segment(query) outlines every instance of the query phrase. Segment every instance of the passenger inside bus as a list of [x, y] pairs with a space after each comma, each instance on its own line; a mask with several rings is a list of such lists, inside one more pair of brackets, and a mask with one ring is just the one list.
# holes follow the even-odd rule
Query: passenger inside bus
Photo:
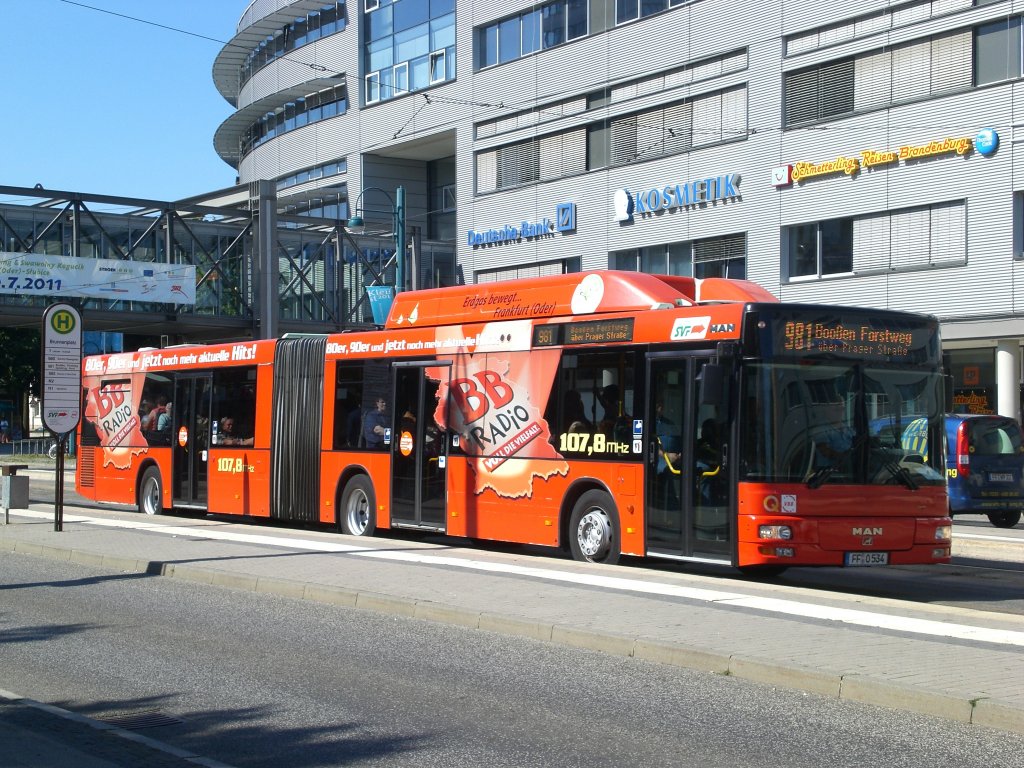
[[387, 409], [387, 403], [384, 397], [378, 397], [376, 401], [376, 408], [367, 413], [363, 425], [363, 437], [366, 447], [373, 449], [383, 449], [385, 433], [388, 424]]
[[580, 394], [576, 389], [566, 390], [564, 399], [563, 422], [566, 426], [565, 431], [573, 433], [588, 433], [593, 432], [593, 426], [587, 418], [584, 403]]
[[630, 425], [630, 416], [625, 410], [621, 397], [619, 387], [615, 384], [610, 384], [598, 390], [598, 399], [604, 410], [603, 417], [597, 429], [613, 440], [628, 442], [631, 436]]
[[220, 420], [219, 429], [219, 443], [225, 445], [237, 445], [248, 446], [253, 444], [253, 436], [242, 437], [240, 429], [236, 431], [236, 423], [233, 417], [226, 417]]

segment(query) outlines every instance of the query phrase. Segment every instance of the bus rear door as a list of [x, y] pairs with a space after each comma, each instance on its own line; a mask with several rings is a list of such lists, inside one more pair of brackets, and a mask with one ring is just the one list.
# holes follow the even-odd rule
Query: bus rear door
[[392, 477], [392, 524], [398, 527], [413, 527], [444, 532], [446, 528], [446, 488], [447, 442], [444, 432], [437, 428], [434, 417], [437, 406], [437, 394], [442, 382], [426, 376], [428, 364], [433, 374], [440, 370], [448, 377], [451, 368], [433, 361], [429, 363], [394, 363], [393, 419], [391, 451]]
[[644, 433], [647, 444], [646, 523], [647, 550], [649, 554], [729, 563], [731, 558], [730, 546], [732, 494], [728, 480], [727, 397], [719, 398], [721, 405], [700, 403], [700, 375], [710, 359], [706, 354], [686, 355], [674, 353], [667, 356], [652, 354], [649, 358], [646, 426]]
[[174, 506], [197, 509], [206, 509], [208, 492], [208, 457], [212, 379], [210, 374], [180, 375], [176, 379], [171, 409], [172, 413], [173, 481], [172, 501]]

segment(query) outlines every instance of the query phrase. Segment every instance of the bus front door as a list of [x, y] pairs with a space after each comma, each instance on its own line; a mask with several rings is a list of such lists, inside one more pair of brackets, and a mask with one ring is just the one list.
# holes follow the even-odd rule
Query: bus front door
[[700, 399], [700, 375], [710, 359], [704, 355], [678, 356], [653, 356], [649, 357], [648, 384], [649, 411], [646, 417], [645, 438], [648, 450], [645, 523], [648, 553], [729, 563], [731, 556], [731, 494], [728, 479], [728, 397], [720, 398], [722, 404], [701, 404]]
[[174, 398], [171, 404], [173, 461], [172, 468], [173, 487], [172, 492], [174, 506], [185, 508], [207, 509], [208, 479], [208, 457], [212, 377], [207, 375], [179, 376], [175, 383]]
[[[446, 531], [446, 481], [447, 443], [444, 432], [438, 428], [434, 418], [438, 400], [438, 391], [442, 382], [427, 376], [428, 363], [396, 364], [394, 368], [393, 417], [391, 453], [392, 475], [392, 524], [398, 527], [412, 527], [440, 531]], [[447, 379], [450, 367], [439, 367], [435, 361], [428, 364], [433, 375], [440, 369]]]

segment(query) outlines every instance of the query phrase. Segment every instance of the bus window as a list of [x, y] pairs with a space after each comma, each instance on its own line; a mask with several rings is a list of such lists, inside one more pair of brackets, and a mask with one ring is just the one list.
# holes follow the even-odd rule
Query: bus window
[[[389, 365], [383, 362], [367, 361], [355, 363], [337, 362], [335, 383], [333, 433], [333, 450], [356, 449], [379, 449], [384, 447], [383, 440], [371, 427], [367, 430], [368, 422], [375, 420], [389, 424], [391, 411], [389, 402], [390, 394]], [[379, 410], [383, 401], [384, 411]], [[367, 434], [375, 436], [368, 440]], [[378, 413], [386, 414], [379, 418]]]
[[213, 373], [213, 402], [212, 417], [214, 424], [212, 439], [214, 445], [252, 445], [255, 437], [256, 407], [256, 366], [249, 367], [218, 370]]
[[[561, 366], [550, 396], [546, 415], [555, 447], [562, 454], [584, 455], [599, 458], [614, 455], [628, 455], [632, 431], [631, 415], [634, 405], [635, 354], [631, 352], [612, 353], [583, 351], [564, 353]], [[594, 441], [595, 434], [602, 436]]]

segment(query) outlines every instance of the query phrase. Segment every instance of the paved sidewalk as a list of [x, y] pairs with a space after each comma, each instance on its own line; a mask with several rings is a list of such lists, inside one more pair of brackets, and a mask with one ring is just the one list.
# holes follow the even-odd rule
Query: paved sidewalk
[[[101, 525], [85, 520], [95, 510], [66, 504], [63, 532], [53, 531], [53, 506], [34, 504], [30, 512], [11, 511], [11, 525], [0, 525], [0, 549], [81, 563], [113, 572], [144, 573], [454, 624], [744, 678], [748, 680], [1024, 734], [1024, 617], [837, 593], [637, 567], [594, 566], [556, 558], [531, 558], [521, 554], [467, 549], [410, 537], [362, 540], [325, 531], [238, 524], [223, 518], [146, 517], [123, 511]], [[0, 707], [0, 742], [6, 741], [3, 727], [14, 727], [8, 703]], [[196, 764], [196, 757], [178, 756], [181, 765]], [[109, 760], [96, 766], [131, 765]], [[42, 767], [49, 762], [14, 763]]]

